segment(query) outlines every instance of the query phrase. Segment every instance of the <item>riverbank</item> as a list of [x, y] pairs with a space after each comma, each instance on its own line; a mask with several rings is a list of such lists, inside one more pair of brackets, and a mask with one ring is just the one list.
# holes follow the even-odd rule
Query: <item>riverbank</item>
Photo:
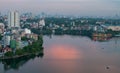
[[21, 55], [17, 55], [10, 57], [6, 57], [4, 56], [0, 57], [0, 60], [4, 60], [15, 59], [27, 56], [33, 55], [38, 56], [39, 54], [43, 54], [43, 51], [36, 53], [30, 53]]

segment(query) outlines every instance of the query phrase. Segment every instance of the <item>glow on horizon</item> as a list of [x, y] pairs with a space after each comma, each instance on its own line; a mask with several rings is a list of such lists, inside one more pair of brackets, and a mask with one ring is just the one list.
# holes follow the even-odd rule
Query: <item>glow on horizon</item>
[[117, 12], [119, 15], [120, 11], [120, 0], [0, 0], [0, 11], [3, 12], [1, 11], [5, 12], [11, 10], [17, 10], [21, 12], [28, 11], [35, 13], [37, 13], [44, 12], [53, 14], [57, 13], [59, 14], [74, 15], [83, 15], [94, 16], [98, 15], [102, 16], [106, 15], [104, 16], [115, 15]]

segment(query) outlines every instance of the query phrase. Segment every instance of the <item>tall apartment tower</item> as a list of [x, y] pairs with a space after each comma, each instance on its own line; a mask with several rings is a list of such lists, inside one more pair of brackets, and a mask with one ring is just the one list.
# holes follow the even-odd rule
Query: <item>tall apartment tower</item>
[[19, 13], [16, 11], [11, 11], [13, 12], [9, 12], [8, 17], [8, 28], [17, 27], [19, 28], [20, 26], [20, 22]]

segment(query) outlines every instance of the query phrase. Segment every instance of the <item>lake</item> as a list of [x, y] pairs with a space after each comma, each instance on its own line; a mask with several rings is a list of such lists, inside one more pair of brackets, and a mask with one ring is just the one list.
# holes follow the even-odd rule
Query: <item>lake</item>
[[120, 73], [120, 39], [119, 37], [110, 39], [105, 41], [94, 41], [87, 37], [78, 36], [62, 35], [54, 35], [50, 36], [44, 36], [44, 49], [43, 53], [45, 53], [41, 56], [35, 57], [36, 56], [22, 58], [22, 59], [4, 62], [0, 62], [0, 73]]

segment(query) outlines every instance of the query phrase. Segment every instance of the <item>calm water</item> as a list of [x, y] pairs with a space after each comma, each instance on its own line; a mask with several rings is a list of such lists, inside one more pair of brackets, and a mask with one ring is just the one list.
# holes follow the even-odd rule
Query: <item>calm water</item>
[[[108, 41], [102, 42], [93, 41], [90, 39], [86, 37], [76, 36], [71, 36], [66, 35], [62, 36], [44, 36], [44, 55], [43, 55], [40, 57], [29, 57], [22, 59], [21, 59], [17, 61], [13, 61], [10, 65], [9, 60], [6, 64], [6, 62], [0, 62], [0, 73], [120, 73], [120, 38], [113, 38]], [[109, 67], [109, 69], [106, 69], [106, 67]]]

